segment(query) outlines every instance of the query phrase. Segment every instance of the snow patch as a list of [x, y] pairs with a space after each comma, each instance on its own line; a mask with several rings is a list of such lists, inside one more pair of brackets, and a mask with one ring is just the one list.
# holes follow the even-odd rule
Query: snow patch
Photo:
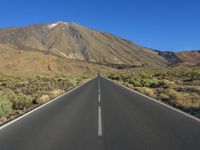
[[52, 23], [54, 24], [50, 24], [47, 26], [51, 29], [57, 26], [59, 24], [57, 23]]
[[65, 22], [60, 21], [52, 24], [50, 24], [48, 25], [49, 29], [55, 28], [56, 26], [60, 24], [64, 24], [67, 25], [67, 23]]

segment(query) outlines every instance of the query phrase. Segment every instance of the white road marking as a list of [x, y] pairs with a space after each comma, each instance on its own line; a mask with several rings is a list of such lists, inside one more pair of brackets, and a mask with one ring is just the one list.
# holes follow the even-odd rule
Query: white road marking
[[100, 96], [100, 92], [98, 95], [98, 102], [101, 102]]
[[100, 92], [100, 80], [98, 80], [98, 89]]
[[100, 78], [98, 81], [98, 102], [101, 102], [101, 98], [100, 97], [101, 94], [100, 89]]
[[101, 108], [100, 104], [101, 100], [100, 94], [101, 96], [100, 89], [100, 78], [98, 81], [98, 100], [99, 104], [98, 109], [98, 136], [102, 136], [102, 119]]
[[102, 136], [102, 123], [101, 110], [101, 106], [99, 106], [98, 109], [98, 136]]

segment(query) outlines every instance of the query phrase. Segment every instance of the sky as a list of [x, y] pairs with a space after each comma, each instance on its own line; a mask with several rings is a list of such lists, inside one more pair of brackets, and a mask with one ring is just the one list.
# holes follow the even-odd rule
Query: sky
[[124, 0], [49, 0], [0, 0], [1, 7], [0, 12], [0, 28], [26, 26], [26, 25], [46, 23], [53, 23], [59, 21], [74, 22], [87, 27], [98, 30], [111, 33], [146, 47], [153, 48], [158, 50], [169, 51], [194, 50], [200, 50], [200, 0]]

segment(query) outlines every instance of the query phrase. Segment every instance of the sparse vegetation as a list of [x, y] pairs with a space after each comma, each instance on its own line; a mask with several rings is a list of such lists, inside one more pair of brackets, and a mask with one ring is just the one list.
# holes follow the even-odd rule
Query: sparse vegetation
[[73, 87], [89, 79], [91, 77], [87, 76], [50, 76], [51, 77], [43, 76], [36, 76], [22, 77], [16, 76], [0, 75], [0, 123], [5, 121], [11, 117], [15, 116], [37, 106], [37, 105], [42, 104], [54, 98], [68, 90]]
[[155, 98], [187, 112], [200, 118], [200, 67], [184, 67], [178, 66], [180, 67], [172, 67], [150, 68], [137, 68], [129, 70], [122, 72], [115, 72], [107, 74], [107, 77], [122, 84], [140, 92], [149, 96]]
[[8, 101], [5, 97], [0, 97], [0, 117], [3, 118], [1, 117], [6, 117], [10, 112], [11, 114], [12, 108], [12, 103]]

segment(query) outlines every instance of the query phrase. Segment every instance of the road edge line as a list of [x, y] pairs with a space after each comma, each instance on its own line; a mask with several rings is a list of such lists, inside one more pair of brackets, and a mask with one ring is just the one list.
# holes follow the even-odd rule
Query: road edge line
[[185, 112], [179, 109], [169, 105], [168, 104], [163, 102], [164, 101], [160, 101], [148, 96], [141, 93], [125, 86], [115, 82], [109, 79], [103, 78], [113, 83], [126, 89], [132, 92], [145, 97], [155, 102], [160, 104], [173, 110], [179, 113], [181, 113], [181, 114], [186, 116], [199, 122], [200, 122], [200, 119]]
[[95, 79], [97, 77], [95, 77], [91, 79], [90, 80], [85, 82], [85, 83], [78, 85], [69, 90], [57, 97], [43, 104], [42, 104], [35, 108], [23, 114], [18, 117], [16, 117], [16, 118], [12, 120], [7, 122], [7, 123], [0, 125], [0, 130], [1, 130], [16, 122], [21, 119], [40, 109], [44, 107], [53, 102], [54, 102], [63, 96], [75, 90], [91, 81]]

